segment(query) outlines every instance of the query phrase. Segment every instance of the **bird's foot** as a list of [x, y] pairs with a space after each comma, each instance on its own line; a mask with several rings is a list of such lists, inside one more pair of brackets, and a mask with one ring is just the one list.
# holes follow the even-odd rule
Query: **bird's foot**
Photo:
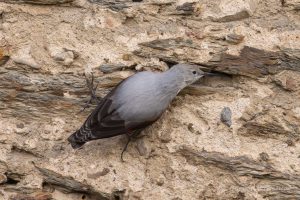
[[91, 82], [85, 74], [86, 82], [86, 84], [89, 90], [91, 96], [89, 100], [88, 100], [84, 106], [80, 111], [79, 113], [83, 112], [86, 108], [88, 108], [91, 103], [92, 105], [93, 100], [96, 101], [97, 104], [100, 103], [101, 99], [100, 98], [96, 96], [96, 91], [98, 84], [98, 82], [95, 87], [94, 84], [94, 77], [93, 73], [91, 73], [92, 77], [91, 75]]
[[126, 150], [127, 150], [128, 144], [129, 144], [131, 140], [131, 136], [129, 134], [125, 134], [127, 135], [127, 139], [128, 139], [126, 144], [122, 151], [121, 156], [121, 161], [124, 162], [125, 162], [123, 158], [123, 155]]
[[135, 131], [128, 133], [126, 133], [127, 139], [128, 139], [126, 144], [122, 151], [121, 156], [121, 161], [124, 162], [125, 162], [123, 158], [123, 155], [126, 150], [127, 150], [128, 145], [132, 140], [134, 141], [139, 137], [137, 137], [141, 132], [143, 130], [135, 130]]
[[86, 82], [87, 86], [89, 89], [91, 96], [91, 100], [95, 100], [98, 103], [100, 103], [101, 99], [96, 96], [96, 91], [99, 83], [96, 84], [96, 86], [94, 86], [94, 76], [92, 72], [91, 75], [91, 82], [87, 77], [86, 75]]
[[144, 137], [141, 135], [142, 129], [138, 129], [140, 130], [135, 130], [130, 136], [132, 139], [137, 140], [139, 138]]

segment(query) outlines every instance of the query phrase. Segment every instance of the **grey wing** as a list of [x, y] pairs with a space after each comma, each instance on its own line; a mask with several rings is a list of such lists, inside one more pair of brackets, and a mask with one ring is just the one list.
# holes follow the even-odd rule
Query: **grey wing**
[[109, 93], [101, 102], [89, 116], [84, 123], [80, 129], [80, 130], [75, 132], [75, 137], [77, 142], [84, 142], [92, 140], [111, 137], [123, 134], [129, 134], [133, 133], [137, 130], [141, 130], [150, 125], [158, 119], [151, 119], [147, 121], [126, 121], [119, 115], [117, 111], [117, 107], [114, 108], [113, 100], [114, 92], [117, 90], [115, 89]]

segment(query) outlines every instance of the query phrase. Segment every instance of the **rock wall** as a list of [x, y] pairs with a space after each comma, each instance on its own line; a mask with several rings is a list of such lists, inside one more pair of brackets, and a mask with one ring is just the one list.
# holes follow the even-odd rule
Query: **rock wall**
[[[149, 199], [189, 200], [194, 199], [300, 199], [300, 4], [298, 0], [116, 0], [0, 0], [0, 199], [16, 200], [54, 200]], [[175, 100], [160, 120], [146, 130], [130, 144], [124, 156], [125, 162], [120, 162], [120, 153], [126, 142], [126, 138], [122, 136], [90, 142], [79, 150], [73, 150], [65, 139], [78, 128], [96, 104], [79, 113], [89, 98], [89, 91], [86, 85], [85, 74], [89, 79], [92, 71], [98, 84], [97, 95], [102, 97], [121, 80], [138, 71], [147, 70], [164, 71], [174, 64], [183, 62], [197, 64], [207, 71], [219, 72], [221, 76], [207, 78], [183, 91]]]

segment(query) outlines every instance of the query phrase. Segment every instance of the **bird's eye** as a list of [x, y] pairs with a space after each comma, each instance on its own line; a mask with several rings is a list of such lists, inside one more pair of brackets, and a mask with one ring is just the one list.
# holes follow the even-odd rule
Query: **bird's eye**
[[193, 75], [194, 74], [198, 73], [196, 71], [192, 71]]

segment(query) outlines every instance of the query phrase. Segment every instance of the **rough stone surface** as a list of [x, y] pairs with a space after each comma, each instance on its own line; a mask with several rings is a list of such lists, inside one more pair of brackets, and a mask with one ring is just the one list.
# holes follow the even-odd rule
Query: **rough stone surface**
[[234, 0], [236, 1], [228, 0], [222, 0], [220, 1], [215, 1], [215, 7], [211, 7], [211, 10], [210, 7], [212, 5], [208, 5], [208, 9], [204, 9], [204, 16], [210, 18], [214, 21], [221, 22], [227, 22], [241, 20], [248, 18], [253, 15], [259, 2], [259, 0]]
[[1, 2], [18, 3], [26, 3], [31, 4], [48, 5], [53, 5], [60, 4], [69, 3], [75, 0], [0, 0]]
[[69, 66], [74, 61], [75, 57], [77, 57], [75, 52], [71, 50], [69, 50], [65, 48], [53, 46], [49, 46], [48, 49], [51, 57], [58, 62], [62, 62], [63, 65]]
[[39, 66], [32, 56], [31, 53], [31, 48], [32, 47], [28, 46], [21, 49], [16, 53], [16, 54], [12, 56], [12, 59], [15, 63], [20, 64], [26, 65], [32, 68], [37, 69], [39, 68]]
[[[299, 1], [295, 0], [239, 0], [235, 1], [227, 0], [146, 0], [142, 1], [122, 0], [117, 1], [105, 0], [46, 1], [2, 0], [0, 4], [0, 199], [53, 200], [150, 199], [273, 199], [300, 199], [300, 100], [300, 28]], [[125, 162], [120, 162], [120, 154], [127, 140], [122, 136], [90, 142], [78, 150], [72, 150], [66, 138], [79, 127], [95, 105], [90, 105], [85, 111], [78, 113], [89, 99], [85, 76], [90, 78], [92, 72], [98, 85], [96, 95], [102, 97], [121, 81], [136, 72], [145, 70], [164, 71], [173, 65], [182, 62], [200, 65], [204, 71], [219, 73], [219, 76], [207, 77], [182, 91], [172, 103], [164, 115], [153, 125], [142, 132], [140, 136], [130, 143], [124, 157]], [[229, 107], [232, 113], [230, 129], [221, 123], [220, 115], [224, 107]]]

